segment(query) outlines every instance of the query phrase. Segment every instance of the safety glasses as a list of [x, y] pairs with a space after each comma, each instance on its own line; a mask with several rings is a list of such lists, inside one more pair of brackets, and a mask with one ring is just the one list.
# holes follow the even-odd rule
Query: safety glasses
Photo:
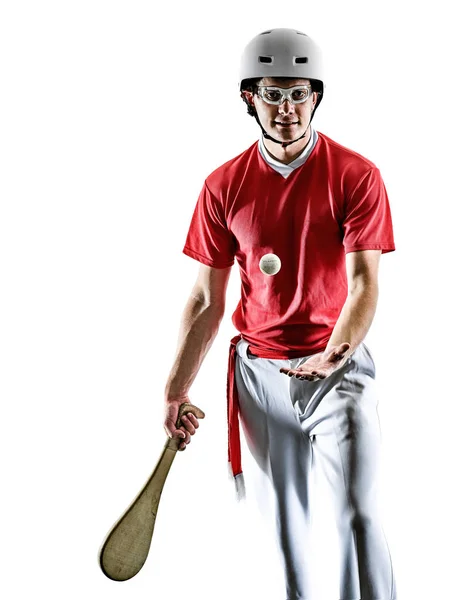
[[266, 103], [274, 105], [281, 105], [288, 99], [293, 104], [299, 104], [304, 102], [309, 98], [312, 91], [311, 85], [299, 85], [289, 88], [282, 88], [275, 86], [257, 86], [258, 94]]

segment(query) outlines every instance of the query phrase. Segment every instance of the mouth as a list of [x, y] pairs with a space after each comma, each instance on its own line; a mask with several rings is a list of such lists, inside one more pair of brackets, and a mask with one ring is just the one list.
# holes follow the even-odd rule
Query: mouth
[[293, 126], [298, 124], [300, 122], [277, 122], [275, 121], [276, 126], [285, 127], [283, 128], [293, 127]]

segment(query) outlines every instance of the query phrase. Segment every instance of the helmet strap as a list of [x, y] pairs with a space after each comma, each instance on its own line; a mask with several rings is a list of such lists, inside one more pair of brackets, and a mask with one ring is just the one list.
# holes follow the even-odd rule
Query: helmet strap
[[256, 111], [254, 116], [257, 122], [262, 130], [263, 136], [264, 138], [269, 139], [276, 143], [281, 144], [283, 148], [284, 148], [304, 138], [306, 135], [313, 117], [315, 110], [314, 108], [308, 124], [303, 134], [298, 138], [292, 141], [288, 142], [283, 142], [276, 139], [269, 135], [264, 129], [260, 121]]
[[321, 98], [321, 94], [313, 110], [308, 124], [303, 135], [296, 139], [290, 142], [282, 142], [274, 138], [267, 133], [260, 122], [257, 112], [254, 106], [249, 103], [247, 99], [243, 93], [240, 95], [247, 105], [248, 109], [248, 113], [255, 118], [261, 129], [263, 134], [263, 138], [269, 139], [276, 143], [281, 144], [283, 148], [284, 148], [304, 138], [308, 130], [316, 110], [320, 102]]

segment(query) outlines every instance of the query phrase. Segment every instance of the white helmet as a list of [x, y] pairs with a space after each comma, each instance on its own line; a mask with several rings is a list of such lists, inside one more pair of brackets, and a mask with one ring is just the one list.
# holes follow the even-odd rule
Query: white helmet
[[310, 79], [320, 82], [324, 88], [324, 73], [322, 55], [321, 51], [317, 44], [307, 35], [294, 29], [282, 28], [277, 28], [260, 33], [250, 41], [245, 48], [241, 57], [239, 85], [240, 90], [243, 81], [247, 79], [269, 77], [286, 77]]

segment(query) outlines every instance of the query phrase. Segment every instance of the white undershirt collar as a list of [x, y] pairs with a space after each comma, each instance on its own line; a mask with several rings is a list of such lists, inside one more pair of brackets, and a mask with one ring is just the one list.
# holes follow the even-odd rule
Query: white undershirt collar
[[268, 152], [263, 142], [264, 138], [262, 132], [258, 145], [259, 151], [264, 159], [272, 168], [278, 172], [286, 179], [295, 169], [304, 164], [315, 146], [318, 139], [318, 133], [311, 127], [311, 135], [309, 141], [299, 156], [292, 162], [288, 164], [285, 164], [273, 158]]

